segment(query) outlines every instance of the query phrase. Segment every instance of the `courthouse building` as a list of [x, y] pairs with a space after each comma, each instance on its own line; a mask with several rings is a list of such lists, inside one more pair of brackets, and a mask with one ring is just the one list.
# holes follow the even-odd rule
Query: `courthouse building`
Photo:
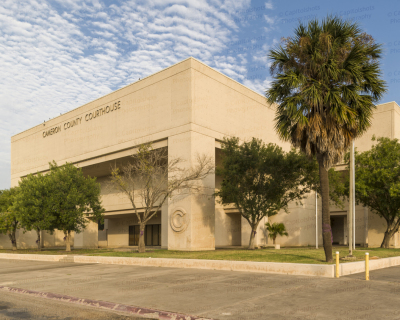
[[[154, 148], [166, 148], [170, 158], [179, 157], [185, 159], [187, 165], [193, 164], [198, 153], [212, 156], [218, 166], [221, 162], [221, 141], [226, 136], [236, 136], [246, 141], [254, 137], [260, 138], [266, 143], [277, 143], [285, 150], [290, 150], [290, 144], [280, 141], [274, 130], [275, 107], [267, 104], [265, 97], [195, 59], [189, 58], [181, 62], [12, 137], [11, 142], [11, 186], [17, 186], [20, 179], [30, 173], [45, 172], [49, 169], [48, 163], [54, 160], [60, 165], [66, 162], [71, 162], [82, 168], [85, 174], [96, 177], [102, 188], [102, 201], [106, 210], [104, 228], [92, 222], [84, 232], [74, 235], [73, 244], [75, 248], [90, 247], [125, 247], [137, 245], [138, 226], [136, 217], [127, 197], [105, 186], [112, 165], [118, 165], [129, 159], [141, 143], [152, 142]], [[212, 195], [221, 182], [221, 178], [210, 174], [203, 182], [204, 192], [169, 199], [155, 217], [149, 222], [145, 232], [146, 245], [176, 250], [212, 250], [217, 247], [232, 246], [244, 246], [248, 245], [251, 228], [235, 207], [220, 205]], [[276, 239], [282, 245], [315, 246], [317, 228], [319, 244], [322, 244], [320, 199], [316, 210], [315, 194], [311, 194], [302, 206], [290, 205], [289, 214], [281, 213], [271, 218], [272, 222], [281, 221], [285, 223], [290, 236]], [[394, 101], [377, 106], [370, 130], [355, 143], [359, 151], [370, 149], [372, 135], [400, 138], [400, 109]], [[384, 221], [361, 206], [356, 206], [356, 245], [379, 246], [383, 237]], [[347, 242], [347, 208], [343, 209], [332, 207], [332, 223], [334, 243], [343, 244]], [[36, 233], [18, 231], [17, 238], [19, 248], [35, 247]], [[45, 232], [42, 237], [44, 247], [64, 246], [63, 235], [60, 231], [52, 235]], [[266, 218], [260, 225], [256, 237], [257, 245], [271, 244], [265, 231]], [[0, 248], [11, 248], [8, 237], [0, 235]], [[399, 237], [397, 233], [392, 241], [393, 246], [399, 246]], [[319, 217], [316, 229], [316, 211]]]

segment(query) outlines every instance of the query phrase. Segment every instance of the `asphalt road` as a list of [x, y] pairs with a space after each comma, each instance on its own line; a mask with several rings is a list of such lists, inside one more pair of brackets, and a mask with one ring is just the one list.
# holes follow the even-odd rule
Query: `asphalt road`
[[13, 320], [20, 319], [47, 320], [56, 320], [54, 319], [70, 320], [74, 319], [79, 320], [93, 319], [106, 320], [132, 320], [145, 319], [145, 318], [122, 315], [108, 311], [100, 310], [95, 308], [61, 302], [52, 300], [14, 293], [4, 292], [0, 291], [0, 320], [7, 319]]
[[[337, 279], [313, 277], [225, 271], [94, 264], [80, 264], [51, 262], [0, 260], [0, 285], [61, 294], [82, 298], [106, 301], [129, 305], [194, 315], [216, 319], [238, 320], [273, 319], [336, 319], [340, 320], [373, 319], [400, 319], [400, 267], [394, 267], [371, 272], [369, 282], [365, 281], [362, 274], [349, 276]], [[112, 314], [96, 309], [64, 304], [50, 303], [46, 300], [38, 305], [49, 306], [49, 312], [59, 312], [57, 319], [73, 319], [68, 313], [76, 310], [85, 319], [111, 319]], [[35, 302], [37, 298], [32, 299], [20, 293], [20, 298], [15, 298], [15, 294], [1, 293], [1, 297], [6, 296], [10, 301], [1, 299], [0, 308], [10, 307], [0, 311], [3, 315], [14, 308], [26, 309], [28, 314], [36, 312], [45, 319], [52, 319], [45, 309], [39, 308], [29, 311], [36, 306]], [[89, 312], [90, 318], [85, 316]], [[24, 313], [20, 315], [23, 320]]]

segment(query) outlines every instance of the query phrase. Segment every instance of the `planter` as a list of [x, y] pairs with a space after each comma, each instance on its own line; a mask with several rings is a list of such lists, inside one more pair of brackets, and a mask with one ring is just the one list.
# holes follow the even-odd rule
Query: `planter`
[[275, 249], [280, 249], [280, 244], [275, 244]]

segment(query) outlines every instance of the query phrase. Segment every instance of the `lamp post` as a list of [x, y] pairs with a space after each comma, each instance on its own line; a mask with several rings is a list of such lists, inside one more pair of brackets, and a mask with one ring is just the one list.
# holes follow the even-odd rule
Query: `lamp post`
[[349, 235], [348, 240], [349, 238], [349, 255], [352, 255], [353, 249], [355, 249], [355, 187], [354, 189], [355, 183], [355, 174], [354, 151], [354, 139], [351, 144], [350, 153], [350, 183], [349, 206], [349, 214], [348, 219]]
[[355, 163], [354, 144], [354, 139], [352, 142], [352, 168], [353, 166], [351, 181], [352, 179], [352, 190], [353, 188], [352, 196], [353, 196], [352, 200], [352, 204], [353, 208], [352, 207], [353, 221], [353, 249], [355, 250], [355, 208]]
[[318, 210], [317, 199], [318, 195], [316, 190], [315, 193], [315, 213], [316, 229], [316, 249], [318, 249]]

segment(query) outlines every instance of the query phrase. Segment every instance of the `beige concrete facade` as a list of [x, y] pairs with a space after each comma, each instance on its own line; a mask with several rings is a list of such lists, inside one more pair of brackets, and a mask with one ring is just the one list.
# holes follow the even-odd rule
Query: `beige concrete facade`
[[[98, 231], [97, 225], [92, 223], [83, 233], [74, 235], [74, 247], [127, 247], [129, 243], [129, 227], [138, 223], [127, 197], [105, 186], [112, 165], [118, 165], [134, 154], [141, 143], [152, 142], [154, 148], [167, 148], [169, 157], [180, 157], [186, 160], [185, 166], [194, 164], [196, 154], [205, 154], [213, 157], [217, 166], [221, 161], [220, 143], [224, 136], [236, 136], [243, 140], [259, 137], [266, 143], [277, 143], [285, 150], [290, 150], [290, 144], [280, 141], [274, 130], [274, 108], [268, 105], [264, 97], [193, 58], [189, 58], [168, 68], [12, 137], [11, 142], [11, 176], [12, 186], [17, 185], [20, 179], [30, 173], [48, 171], [48, 162], [55, 160], [59, 164], [71, 162], [82, 168], [85, 174], [96, 177], [102, 186], [102, 201], [107, 213], [104, 231]], [[211, 175], [202, 181], [203, 192], [187, 196], [178, 196], [169, 200], [148, 224], [161, 226], [160, 247], [175, 250], [213, 250], [217, 247], [248, 245], [250, 227], [233, 206], [221, 206], [212, 196], [222, 179]], [[313, 193], [302, 206], [290, 205], [290, 214], [281, 213], [270, 220], [285, 222], [290, 234], [289, 238], [277, 239], [283, 245], [315, 245], [315, 197]], [[371, 138], [373, 134], [379, 136], [400, 137], [400, 122], [399, 107], [394, 102], [379, 106], [374, 115], [373, 124], [369, 132], [355, 143], [359, 151], [367, 150], [372, 144]], [[364, 208], [357, 207], [356, 216], [360, 232], [356, 232], [356, 242], [364, 245], [366, 237], [370, 245], [378, 244], [382, 231], [381, 221], [374, 214], [365, 212]], [[18, 240], [23, 247], [35, 247], [36, 235], [28, 232], [24, 234], [20, 230]], [[53, 236], [45, 235], [43, 246], [62, 246], [63, 237], [57, 233]], [[269, 244], [264, 227], [265, 220], [260, 225], [256, 240], [258, 245]], [[342, 217], [348, 213], [333, 208], [339, 225], [343, 224]], [[180, 214], [184, 214], [183, 226], [176, 227], [173, 220]], [[9, 247], [9, 240], [4, 236], [0, 236], [0, 248]], [[335, 229], [336, 237], [345, 239], [344, 230], [342, 236], [341, 227]], [[322, 241], [319, 208], [318, 226], [320, 244]]]

